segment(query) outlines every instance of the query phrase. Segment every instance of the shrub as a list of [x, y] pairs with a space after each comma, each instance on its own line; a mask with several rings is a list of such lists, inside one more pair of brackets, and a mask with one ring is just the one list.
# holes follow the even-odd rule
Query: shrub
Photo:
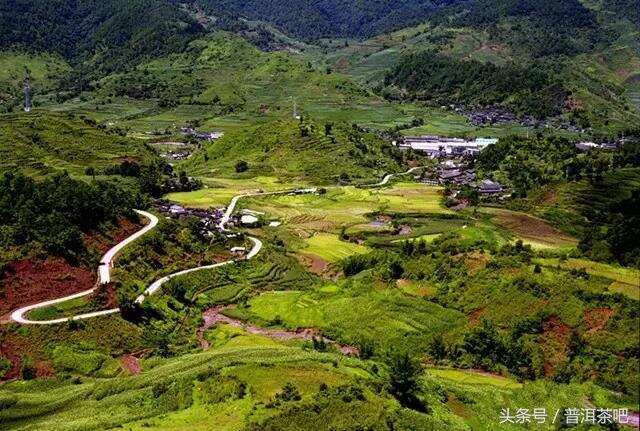
[[0, 357], [0, 379], [4, 377], [10, 370], [12, 366], [12, 364], [10, 360], [4, 357]]

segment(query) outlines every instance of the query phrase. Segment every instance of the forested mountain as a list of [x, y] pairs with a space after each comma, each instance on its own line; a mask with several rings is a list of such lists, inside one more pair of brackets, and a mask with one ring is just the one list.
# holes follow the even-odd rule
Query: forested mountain
[[451, 25], [485, 29], [489, 32], [492, 39], [508, 44], [518, 51], [525, 52], [535, 57], [559, 54], [574, 54], [591, 50], [597, 43], [605, 40], [609, 37], [598, 22], [595, 12], [587, 8], [578, 0], [557, 1], [553, 0], [476, 0], [471, 2], [460, 4], [442, 11], [438, 17], [434, 17], [433, 22]]
[[305, 0], [299, 1], [277, 0], [268, 2], [257, 0], [242, 1], [238, 0], [204, 0], [207, 9], [214, 13], [224, 12], [247, 17], [251, 19], [271, 22], [282, 30], [301, 39], [312, 40], [320, 38], [343, 37], [363, 38], [421, 22], [442, 6], [456, 3], [456, 0], [375, 0], [365, 1], [343, 0]]
[[10, 47], [35, 52], [43, 51], [57, 53], [75, 63], [89, 59], [92, 67], [105, 74], [138, 63], [141, 58], [155, 56], [183, 49], [187, 43], [204, 29], [176, 2], [169, 0], [55, 0], [49, 1], [11, 0], [0, 4], [0, 48]]

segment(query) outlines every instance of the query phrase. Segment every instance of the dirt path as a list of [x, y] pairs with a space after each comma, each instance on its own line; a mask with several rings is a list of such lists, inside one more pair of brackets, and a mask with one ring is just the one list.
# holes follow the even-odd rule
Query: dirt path
[[329, 344], [336, 345], [341, 352], [346, 355], [359, 355], [359, 349], [350, 345], [343, 345], [321, 335], [318, 330], [311, 328], [303, 328], [292, 331], [281, 329], [272, 329], [264, 328], [249, 324], [240, 320], [231, 318], [221, 313], [226, 309], [235, 308], [234, 304], [229, 306], [217, 306], [206, 310], [203, 314], [204, 324], [197, 330], [197, 336], [202, 348], [206, 349], [210, 347], [209, 343], [204, 337], [204, 332], [208, 329], [220, 323], [230, 325], [241, 328], [251, 334], [260, 335], [279, 340], [299, 340], [310, 341], [314, 339], [320, 339]]

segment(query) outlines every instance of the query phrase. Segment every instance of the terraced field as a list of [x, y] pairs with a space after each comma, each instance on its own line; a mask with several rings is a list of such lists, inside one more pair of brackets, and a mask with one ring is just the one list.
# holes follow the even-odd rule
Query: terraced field
[[[331, 386], [347, 383], [356, 375], [367, 376], [367, 372], [358, 368], [357, 363], [331, 355], [302, 351], [296, 348], [257, 344], [250, 347], [231, 347], [143, 364], [144, 373], [135, 376], [104, 379], [88, 379], [79, 384], [49, 384], [45, 381], [11, 383], [0, 388], [0, 396], [3, 401], [3, 408], [0, 412], [0, 422], [16, 430], [52, 429], [61, 430], [74, 430], [82, 428], [106, 428], [180, 410], [179, 414], [172, 416], [197, 422], [202, 426], [214, 423], [211, 418], [199, 416], [199, 411], [217, 406], [222, 410], [238, 404], [238, 398], [242, 398], [242, 403], [250, 405], [269, 399], [290, 379], [300, 379], [299, 389], [304, 396], [324, 382]], [[245, 388], [246, 395], [237, 397], [237, 385], [253, 373], [262, 374], [262, 379], [252, 379]], [[226, 414], [213, 419], [242, 420], [247, 411], [228, 409]], [[221, 374], [217, 371], [233, 364], [237, 367], [232, 374]], [[215, 390], [216, 380], [227, 387], [220, 392]], [[337, 368], [329, 365], [334, 361], [339, 361]], [[142, 422], [134, 426], [144, 426]]]
[[565, 260], [561, 260], [557, 258], [539, 258], [535, 261], [543, 266], [554, 267], [569, 270], [584, 270], [591, 275], [611, 280], [610, 291], [620, 293], [636, 300], [640, 299], [640, 270], [591, 261], [587, 259], [570, 258]]

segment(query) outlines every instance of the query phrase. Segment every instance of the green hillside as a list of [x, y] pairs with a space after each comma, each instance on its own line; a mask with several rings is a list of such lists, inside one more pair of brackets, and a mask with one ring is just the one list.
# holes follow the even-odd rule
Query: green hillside
[[[639, 389], [640, 195], [640, 31], [634, 0], [14, 0], [0, 4], [0, 431], [174, 430], [273, 431], [553, 430], [570, 428], [574, 408], [623, 419], [617, 408], [637, 419]], [[430, 138], [442, 151], [433, 155], [403, 146], [411, 135], [499, 139], [477, 141], [477, 149], [459, 140]], [[24, 113], [23, 79], [29, 75], [34, 109]], [[622, 429], [622, 424], [581, 424], [575, 430]]]
[[55, 90], [61, 77], [65, 76], [69, 72], [70, 68], [66, 62], [57, 55], [45, 54], [32, 54], [10, 51], [0, 51], [0, 112], [6, 112], [21, 107], [24, 99], [23, 92], [23, 81], [25, 76], [29, 76], [32, 97], [36, 98], [40, 95], [49, 93]]
[[125, 158], [142, 162], [149, 162], [154, 156], [152, 150], [143, 144], [97, 128], [93, 121], [72, 116], [52, 114], [42, 110], [29, 113], [4, 114], [0, 116], [0, 171], [19, 170], [32, 175], [40, 176], [63, 170], [76, 175], [84, 175], [85, 168], [92, 167], [99, 169], [119, 164]]
[[386, 173], [400, 171], [403, 157], [394, 147], [382, 141], [373, 134], [364, 132], [345, 124], [317, 123], [310, 120], [301, 121], [292, 119], [273, 122], [239, 131], [227, 133], [223, 138], [212, 143], [206, 144], [202, 150], [195, 153], [188, 161], [181, 165], [191, 172], [207, 177], [235, 175], [237, 162], [243, 161], [248, 163], [248, 169], [239, 173], [243, 176], [274, 176], [278, 178], [296, 178], [305, 182], [326, 184], [335, 183], [339, 180], [350, 181], [374, 180], [380, 178]]

